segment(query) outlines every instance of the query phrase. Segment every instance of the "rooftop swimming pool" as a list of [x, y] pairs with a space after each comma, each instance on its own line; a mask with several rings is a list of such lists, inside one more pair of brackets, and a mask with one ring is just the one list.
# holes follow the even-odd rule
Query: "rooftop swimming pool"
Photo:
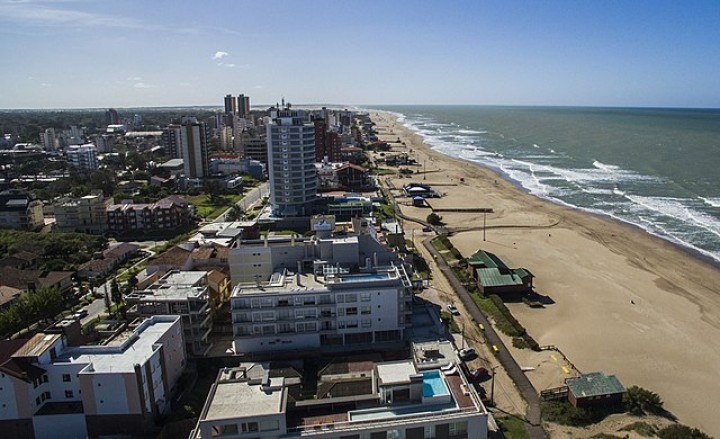
[[440, 395], [446, 395], [450, 393], [445, 382], [439, 371], [436, 370], [423, 373], [423, 397], [427, 398], [434, 397]]
[[387, 272], [382, 274], [366, 274], [345, 276], [341, 277], [341, 282], [358, 282], [374, 280], [385, 280], [391, 278]]

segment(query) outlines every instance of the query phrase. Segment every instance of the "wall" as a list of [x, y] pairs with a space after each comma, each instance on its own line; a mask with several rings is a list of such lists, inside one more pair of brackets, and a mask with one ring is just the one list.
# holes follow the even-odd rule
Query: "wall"
[[56, 439], [60, 437], [65, 438], [86, 438], [88, 434], [85, 421], [85, 417], [83, 413], [75, 413], [73, 414], [47, 415], [33, 417], [33, 426], [36, 439]]

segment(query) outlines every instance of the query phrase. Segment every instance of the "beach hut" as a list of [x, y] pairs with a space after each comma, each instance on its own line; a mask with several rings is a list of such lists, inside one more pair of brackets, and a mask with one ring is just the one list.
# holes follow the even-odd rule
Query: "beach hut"
[[575, 407], [611, 407], [621, 404], [626, 390], [620, 381], [613, 375], [606, 376], [601, 372], [593, 372], [591, 373], [583, 374], [579, 377], [566, 379], [566, 384], [568, 388], [568, 401]]
[[425, 207], [425, 198], [419, 195], [417, 196], [412, 197], [412, 203], [414, 207]]
[[520, 294], [528, 292], [532, 290], [533, 274], [528, 270], [524, 268], [511, 269], [497, 256], [489, 252], [479, 250], [467, 259], [466, 258], [468, 272], [471, 277], [476, 280], [480, 292], [486, 296], [494, 294], [501, 295], [516, 294]]

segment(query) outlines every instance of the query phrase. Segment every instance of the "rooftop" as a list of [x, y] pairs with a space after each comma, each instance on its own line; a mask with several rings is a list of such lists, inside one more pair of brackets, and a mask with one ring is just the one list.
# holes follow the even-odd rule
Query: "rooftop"
[[412, 360], [406, 360], [402, 361], [381, 363], [377, 365], [379, 385], [386, 385], [405, 384], [410, 383], [410, 376], [418, 373]]
[[[129, 337], [124, 338], [117, 344], [111, 344], [103, 346], [82, 346], [69, 348], [58, 357], [59, 361], [67, 361], [73, 363], [85, 363], [92, 364], [92, 369], [87, 370], [83, 373], [134, 373], [135, 364], [144, 364], [157, 348], [157, 341], [170, 330], [175, 323], [179, 322], [180, 316], [154, 316], [146, 320], [131, 333]], [[177, 336], [181, 336], [181, 328], [178, 324], [175, 329]]]
[[587, 397], [611, 394], [624, 393], [626, 389], [614, 375], [605, 376], [601, 371], [584, 374], [579, 377], [566, 379], [566, 384], [571, 392], [578, 397]]

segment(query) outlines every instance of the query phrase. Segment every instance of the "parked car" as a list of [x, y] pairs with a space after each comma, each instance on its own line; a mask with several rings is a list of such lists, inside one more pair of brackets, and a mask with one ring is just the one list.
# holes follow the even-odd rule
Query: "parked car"
[[432, 228], [428, 226], [426, 226], [422, 228], [422, 232], [432, 232]]
[[459, 358], [464, 361], [472, 360], [478, 356], [474, 348], [463, 348], [465, 349], [461, 349], [458, 353]]
[[81, 309], [79, 310], [73, 314], [73, 318], [77, 320], [79, 320], [87, 316], [88, 314], [88, 313], [87, 309]]
[[446, 306], [448, 310], [452, 315], [460, 315], [460, 313], [456, 306], [454, 304], [450, 304]]
[[471, 381], [478, 382], [483, 381], [490, 377], [489, 373], [487, 369], [483, 367], [481, 367], [471, 371], [468, 375]]

